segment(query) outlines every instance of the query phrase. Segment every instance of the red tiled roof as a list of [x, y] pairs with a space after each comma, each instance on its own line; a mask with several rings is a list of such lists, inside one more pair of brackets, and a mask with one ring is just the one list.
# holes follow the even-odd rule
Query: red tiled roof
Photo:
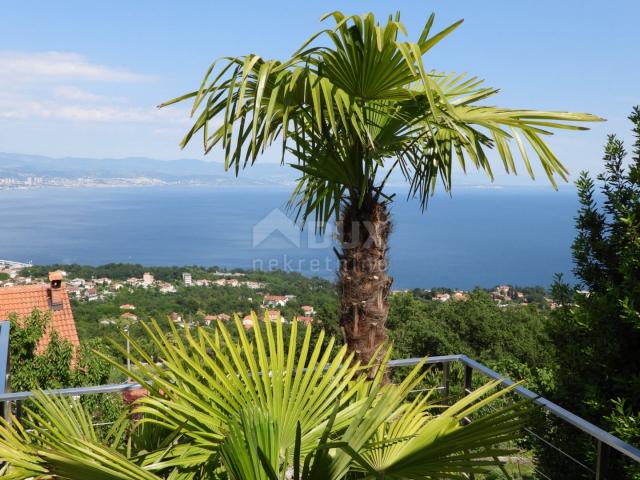
[[286, 296], [274, 295], [265, 295], [264, 298], [265, 301], [286, 301], [287, 299], [287, 297]]
[[68, 341], [75, 347], [79, 346], [79, 341], [67, 291], [63, 285], [60, 289], [62, 304], [61, 308], [51, 309], [49, 299], [49, 286], [45, 284], [30, 285], [0, 288], [0, 320], [7, 320], [10, 314], [14, 314], [19, 318], [27, 316], [35, 310], [45, 313], [51, 312], [51, 319], [45, 331], [36, 348], [36, 353], [42, 353], [49, 342], [52, 329], [57, 331], [60, 338]]

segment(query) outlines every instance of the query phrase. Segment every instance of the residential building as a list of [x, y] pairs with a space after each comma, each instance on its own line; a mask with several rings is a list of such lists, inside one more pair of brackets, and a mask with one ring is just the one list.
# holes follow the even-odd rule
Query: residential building
[[231, 320], [231, 316], [223, 313], [222, 314], [212, 315], [208, 315], [204, 317], [204, 321], [207, 326], [209, 326], [212, 322], [221, 321], [227, 322]]
[[289, 300], [288, 296], [270, 295], [264, 295], [263, 305], [270, 307], [284, 307]]
[[304, 322], [306, 326], [307, 325], [311, 325], [314, 321], [314, 318], [310, 316], [300, 316], [296, 317], [299, 322]]
[[159, 285], [159, 289], [160, 293], [165, 294], [172, 293], [176, 293], [177, 291], [176, 287], [174, 285], [167, 283], [162, 283]]
[[192, 286], [192, 277], [191, 273], [185, 272], [182, 275], [183, 282], [185, 286]]
[[452, 299], [458, 301], [464, 301], [468, 300], [469, 296], [464, 292], [460, 290], [455, 290], [451, 296]]
[[242, 324], [245, 329], [248, 330], [252, 329], [254, 325], [253, 317], [251, 315], [247, 315], [243, 317]]
[[134, 310], [136, 309], [135, 305], [129, 304], [122, 304], [124, 305], [120, 305], [120, 309], [123, 310]]
[[176, 312], [172, 312], [169, 316], [169, 319], [175, 323], [180, 323], [182, 322], [182, 318], [181, 315]]
[[266, 320], [268, 318], [271, 322], [276, 323], [279, 321], [282, 323], [286, 323], [286, 321], [284, 317], [282, 317], [280, 310], [270, 309], [265, 311], [264, 319]]
[[73, 296], [78, 299], [81, 297], [82, 291], [80, 288], [67, 285], [66, 287], [67, 291], [70, 296]]
[[492, 293], [494, 300], [511, 300], [510, 292], [512, 288], [508, 285], [500, 285], [496, 287]]
[[98, 294], [96, 288], [90, 288], [85, 291], [85, 296], [88, 301], [94, 301], [98, 300]]
[[138, 317], [134, 314], [130, 312], [126, 312], [121, 315], [120, 316], [121, 319], [129, 321], [137, 321], [138, 319]]
[[31, 315], [34, 310], [49, 314], [51, 318], [42, 337], [38, 342], [36, 348], [36, 353], [42, 353], [49, 344], [52, 332], [56, 331], [60, 338], [69, 342], [74, 347], [78, 347], [80, 343], [66, 287], [63, 283], [63, 277], [61, 272], [50, 272], [49, 277], [49, 283], [4, 288], [0, 289], [0, 321], [7, 320], [11, 314], [15, 314], [19, 319]]
[[143, 285], [146, 287], [151, 286], [155, 281], [155, 279], [153, 275], [149, 272], [145, 272], [143, 275]]
[[451, 296], [450, 294], [446, 293], [436, 293], [433, 298], [433, 300], [444, 302], [446, 302], [450, 300]]
[[316, 314], [316, 312], [313, 306], [307, 305], [303, 305], [301, 308], [305, 316], [312, 316]]

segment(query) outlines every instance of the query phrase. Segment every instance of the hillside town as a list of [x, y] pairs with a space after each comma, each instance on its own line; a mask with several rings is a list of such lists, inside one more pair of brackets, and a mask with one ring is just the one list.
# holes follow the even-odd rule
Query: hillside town
[[[246, 329], [252, 329], [256, 318], [251, 312], [256, 312], [257, 317], [266, 321], [287, 323], [295, 319], [309, 325], [318, 321], [316, 308], [312, 305], [296, 303], [292, 309], [290, 302], [296, 299], [296, 295], [285, 293], [271, 293], [268, 283], [251, 279], [243, 272], [214, 271], [205, 275], [184, 271], [175, 281], [159, 280], [151, 271], [124, 279], [117, 279], [104, 276], [85, 278], [74, 276], [63, 270], [51, 273], [48, 278], [39, 278], [28, 275], [30, 264], [0, 260], [0, 290], [4, 293], [25, 291], [24, 286], [46, 286], [52, 277], [60, 279], [62, 289], [68, 297], [71, 311], [72, 306], [79, 308], [83, 303], [116, 301], [119, 294], [140, 294], [145, 291], [165, 296], [179, 294], [181, 289], [211, 289], [228, 288], [238, 291], [237, 297], [247, 309], [225, 311], [221, 308], [217, 311], [198, 311], [198, 315], [187, 315], [182, 311], [168, 311], [167, 319], [180, 328], [202, 325], [209, 326], [214, 322], [230, 322], [236, 314]], [[510, 285], [503, 284], [487, 291], [497, 306], [502, 308], [527, 305], [535, 300], [531, 294]], [[119, 304], [117, 315], [111, 313], [92, 320], [103, 327], [124, 325], [148, 318], [136, 311], [136, 305], [132, 303]], [[417, 289], [412, 292], [426, 301], [441, 302], [463, 302], [469, 299], [470, 292], [458, 289]], [[552, 309], [557, 306], [545, 295], [542, 299], [543, 304]], [[400, 294], [408, 290], [395, 290], [393, 294]]]
[[[202, 278], [194, 278], [190, 272], [183, 272], [181, 282], [170, 282], [157, 280], [152, 273], [146, 272], [140, 277], [132, 277], [125, 280], [115, 280], [107, 277], [91, 278], [69, 278], [66, 272], [62, 271], [65, 281], [67, 291], [71, 297], [79, 301], [93, 301], [102, 300], [114, 294], [124, 288], [129, 289], [155, 289], [163, 294], [172, 294], [177, 292], [179, 287], [244, 287], [256, 291], [258, 295], [264, 295], [264, 307], [275, 308], [285, 306], [291, 297], [290, 295], [274, 295], [267, 292], [265, 283], [251, 280], [243, 280], [244, 273], [224, 272], [214, 272], [216, 279]], [[504, 306], [518, 304], [527, 305], [530, 301], [526, 293], [511, 285], [502, 284], [487, 290], [497, 305]], [[18, 264], [11, 266], [0, 261], [0, 288], [31, 284], [38, 281], [30, 276], [25, 276], [20, 273], [28, 264]], [[427, 294], [428, 299], [439, 302], [458, 301], [466, 301], [469, 297], [469, 292], [459, 289], [436, 288], [438, 289], [417, 289]], [[312, 307], [304, 306], [303, 313], [307, 316], [311, 316], [315, 313]], [[402, 290], [393, 290], [394, 294], [410, 292], [409, 288]], [[551, 305], [551, 298], [544, 298]]]
[[[158, 281], [151, 272], [146, 272], [140, 277], [131, 277], [124, 280], [117, 280], [107, 277], [84, 278], [71, 276], [64, 270], [50, 272], [47, 278], [36, 278], [22, 272], [31, 265], [16, 262], [0, 261], [0, 305], [0, 317], [7, 317], [12, 313], [27, 315], [34, 309], [42, 309], [42, 306], [51, 307], [51, 301], [30, 305], [29, 301], [33, 292], [43, 290], [45, 297], [54, 291], [53, 282], [57, 282], [57, 289], [65, 299], [65, 308], [68, 317], [73, 321], [72, 305], [79, 305], [83, 303], [112, 301], [119, 293], [126, 292], [131, 293], [148, 291], [165, 295], [176, 294], [181, 289], [212, 289], [221, 288], [244, 289], [243, 292], [255, 292], [241, 297], [255, 305], [256, 300], [261, 307], [245, 311], [215, 312], [202, 312], [198, 319], [188, 318], [179, 312], [173, 311], [168, 315], [168, 319], [180, 328], [202, 325], [209, 326], [216, 321], [230, 322], [235, 314], [242, 319], [242, 325], [248, 330], [253, 328], [256, 316], [266, 321], [286, 323], [296, 319], [307, 325], [313, 324], [316, 311], [312, 305], [302, 305], [293, 311], [293, 315], [287, 320], [281, 309], [297, 296], [290, 294], [278, 295], [269, 293], [267, 283], [244, 279], [244, 273], [224, 272], [213, 272], [210, 276], [215, 278], [196, 278], [189, 272], [182, 273], [181, 280], [176, 282]], [[119, 315], [94, 319], [102, 326], [123, 326], [141, 319], [134, 304], [126, 303], [119, 305]], [[22, 306], [18, 311], [12, 311], [12, 304], [17, 302]], [[73, 334], [73, 344], [77, 343], [77, 335]], [[51, 328], [57, 329], [55, 320]], [[11, 302], [2, 300], [11, 298]]]
[[172, 184], [182, 184], [177, 182], [170, 183], [156, 178], [141, 177], [129, 178], [105, 178], [83, 177], [74, 178], [58, 177], [28, 176], [22, 176], [18, 177], [0, 177], [0, 190], [19, 189], [29, 189], [47, 187], [70, 188], [89, 188], [112, 187], [129, 187], [152, 186], [164, 186]]

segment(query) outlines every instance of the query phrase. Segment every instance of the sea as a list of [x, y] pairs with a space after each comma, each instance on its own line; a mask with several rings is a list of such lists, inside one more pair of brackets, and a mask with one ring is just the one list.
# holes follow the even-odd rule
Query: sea
[[[251, 269], [280, 269], [335, 280], [334, 232], [330, 227], [324, 236], [316, 235], [313, 227], [301, 231], [285, 208], [291, 191], [282, 187], [164, 187], [101, 188], [40, 188], [0, 191], [0, 258], [37, 264], [72, 263], [97, 265], [113, 262], [139, 263], [146, 265], [196, 265]], [[399, 190], [391, 209], [393, 228], [390, 241], [390, 269], [395, 289], [444, 287], [470, 289], [476, 286], [487, 288], [503, 283], [521, 286], [551, 285], [554, 273], [563, 273], [568, 281], [572, 280], [571, 244], [575, 235], [574, 220], [578, 206], [576, 191], [569, 188], [556, 192], [550, 189], [519, 187], [490, 188], [460, 187], [452, 195], [436, 193], [423, 213], [417, 202], [406, 198], [406, 191]]]

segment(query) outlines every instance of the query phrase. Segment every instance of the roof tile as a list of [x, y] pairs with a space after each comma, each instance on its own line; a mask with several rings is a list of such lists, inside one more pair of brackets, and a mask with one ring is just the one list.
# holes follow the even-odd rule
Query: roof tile
[[29, 316], [35, 310], [45, 313], [51, 312], [51, 320], [36, 348], [36, 353], [42, 353], [49, 344], [52, 330], [57, 331], [60, 338], [68, 341], [75, 347], [79, 346], [79, 340], [68, 294], [65, 287], [61, 286], [62, 308], [56, 309], [51, 309], [49, 299], [49, 286], [45, 284], [30, 285], [0, 288], [0, 320], [7, 320], [10, 314], [16, 314], [18, 318]]

